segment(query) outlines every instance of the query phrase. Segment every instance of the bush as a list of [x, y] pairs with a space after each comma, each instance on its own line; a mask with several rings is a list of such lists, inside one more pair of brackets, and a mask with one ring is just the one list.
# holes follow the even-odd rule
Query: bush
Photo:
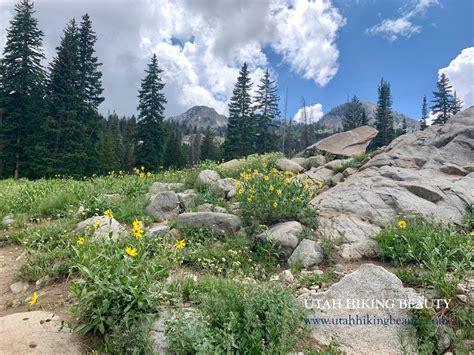
[[97, 332], [105, 334], [118, 325], [130, 330], [136, 322], [156, 312], [160, 297], [159, 289], [161, 280], [167, 276], [167, 271], [175, 257], [174, 253], [161, 241], [147, 237], [139, 238], [124, 236], [115, 241], [102, 239], [95, 241], [86, 237], [78, 240], [78, 245], [74, 248], [78, 261], [77, 267], [78, 277], [70, 286], [75, 299], [75, 304], [72, 308], [72, 314], [83, 323], [74, 328], [80, 333]]
[[268, 170], [267, 165], [262, 165], [261, 170], [257, 169], [250, 171], [243, 172], [241, 175], [243, 182], [237, 182], [236, 185], [238, 199], [241, 205], [241, 211], [244, 226], [252, 233], [257, 231], [259, 224], [271, 224], [282, 221], [297, 220], [309, 227], [316, 227], [316, 209], [311, 206], [310, 202], [313, 196], [313, 191], [307, 187], [314, 184], [311, 180], [304, 180], [300, 178], [294, 177], [292, 173], [285, 173], [279, 172], [274, 169]]
[[391, 260], [400, 267], [410, 263], [416, 263], [431, 271], [423, 278], [427, 284], [436, 288], [445, 296], [451, 297], [455, 295], [456, 285], [474, 267], [474, 240], [467, 233], [458, 231], [451, 225], [446, 226], [418, 219], [411, 221], [400, 221], [398, 226], [391, 226], [380, 232], [377, 238], [381, 256]]
[[262, 169], [262, 166], [266, 166], [268, 170], [269, 169], [273, 168], [276, 162], [279, 158], [283, 157], [283, 154], [279, 152], [274, 152], [260, 155], [256, 154], [250, 155], [244, 158], [239, 159], [237, 164], [235, 164], [235, 167], [229, 168], [225, 168], [221, 166], [217, 166], [217, 170], [222, 176], [236, 178], [234, 179], [239, 179], [242, 171], [252, 171], [256, 169]]
[[266, 288], [261, 286], [237, 284], [229, 280], [212, 277], [205, 277], [194, 284], [188, 292], [188, 301], [196, 307], [197, 311], [193, 314], [188, 315], [188, 319], [179, 314], [171, 317], [166, 323], [168, 347], [178, 354], [193, 353], [209, 354], [214, 353], [283, 354], [291, 350], [297, 342], [302, 332], [303, 311], [301, 306], [296, 304], [291, 294], [281, 287]]

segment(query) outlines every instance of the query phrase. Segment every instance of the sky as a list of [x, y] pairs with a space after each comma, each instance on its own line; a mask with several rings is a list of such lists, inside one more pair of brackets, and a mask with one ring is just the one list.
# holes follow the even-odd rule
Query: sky
[[[267, 67], [279, 86], [280, 108], [283, 116], [287, 104], [286, 117], [299, 118], [303, 101], [310, 107], [315, 120], [356, 94], [361, 100], [376, 102], [378, 84], [382, 77], [391, 83], [394, 109], [415, 119], [419, 119], [423, 94], [430, 102], [438, 75], [443, 72], [447, 75], [466, 107], [474, 105], [474, 1], [470, 0], [194, 0], [35, 0], [35, 6], [39, 26], [44, 32], [44, 48], [48, 63], [53, 58], [67, 21], [74, 17], [78, 20], [86, 12], [90, 15], [98, 38], [96, 48], [102, 70], [105, 101], [99, 108], [102, 113], [115, 112], [120, 115], [136, 114], [137, 93], [147, 65], [153, 53], [157, 55], [165, 84], [166, 116], [180, 114], [196, 104], [214, 107], [219, 113], [227, 114], [227, 106], [241, 65], [247, 61], [255, 88]], [[15, 1], [0, 0], [0, 47], [4, 47], [6, 30], [13, 15]]]

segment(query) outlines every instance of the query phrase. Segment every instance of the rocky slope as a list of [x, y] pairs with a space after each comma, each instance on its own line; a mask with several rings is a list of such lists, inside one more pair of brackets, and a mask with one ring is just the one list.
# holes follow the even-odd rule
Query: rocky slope
[[227, 117], [216, 112], [215, 109], [205, 106], [194, 106], [185, 112], [179, 115], [168, 118], [170, 120], [175, 121], [181, 124], [191, 128], [205, 129], [209, 127], [215, 130], [225, 128], [227, 125]]
[[[349, 103], [344, 103], [334, 108], [323, 116], [317, 123], [327, 126], [335, 130], [342, 127], [342, 120], [349, 106]], [[394, 124], [396, 129], [401, 128], [404, 118], [406, 119], [408, 128], [413, 129], [417, 127], [417, 121], [402, 114], [394, 111]], [[369, 119], [369, 124], [371, 125], [375, 124], [375, 116], [376, 104], [366, 101], [361, 101], [362, 105], [366, 112]]]
[[388, 223], [400, 216], [420, 215], [444, 222], [449, 221], [460, 223], [467, 204], [474, 204], [474, 165], [473, 161], [474, 143], [474, 106], [451, 118], [445, 126], [432, 126], [426, 130], [404, 135], [395, 140], [363, 166], [360, 171], [350, 176], [343, 182], [316, 197], [313, 204], [321, 204], [320, 215], [320, 234], [330, 237], [343, 237], [346, 241], [342, 248], [342, 256], [348, 259], [374, 255], [375, 243], [370, 237]]

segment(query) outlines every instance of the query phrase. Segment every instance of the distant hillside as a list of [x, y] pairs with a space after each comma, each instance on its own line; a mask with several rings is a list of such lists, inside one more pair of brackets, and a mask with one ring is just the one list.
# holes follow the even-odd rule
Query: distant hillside
[[205, 106], [194, 106], [185, 112], [179, 115], [168, 118], [170, 120], [178, 122], [181, 125], [185, 126], [189, 128], [205, 129], [209, 127], [217, 131], [226, 128], [228, 120], [226, 116], [217, 113], [214, 108], [212, 108]]
[[[349, 106], [349, 103], [344, 103], [344, 104], [337, 106], [323, 116], [318, 122], [318, 124], [326, 126], [335, 130], [342, 128], [342, 120]], [[409, 117], [398, 112], [394, 111], [394, 121], [395, 129], [402, 127], [402, 123], [404, 118], [406, 119], [408, 128], [414, 130], [417, 126], [417, 121]], [[373, 103], [365, 101], [361, 101], [369, 119], [369, 124], [374, 125], [375, 123], [375, 115], [376, 105]]]

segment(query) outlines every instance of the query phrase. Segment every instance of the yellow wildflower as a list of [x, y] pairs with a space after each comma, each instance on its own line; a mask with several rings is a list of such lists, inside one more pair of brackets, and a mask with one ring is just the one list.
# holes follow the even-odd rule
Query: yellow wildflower
[[95, 229], [98, 229], [100, 227], [101, 223], [101, 222], [102, 221], [98, 220], [93, 224], [95, 225], [93, 225]]
[[235, 188], [239, 189], [241, 185], [240, 181], [236, 181], [235, 184]]
[[267, 168], [268, 164], [265, 162], [261, 164], [263, 165], [262, 166], [264, 169]]
[[264, 175], [263, 177], [265, 181], [268, 181], [269, 180], [269, 176], [268, 175]]
[[274, 201], [272, 205], [273, 205], [274, 208], [277, 208], [278, 206], [278, 202], [276, 201]]
[[274, 190], [274, 186], [272, 185], [269, 186], [269, 191], [273, 191]]
[[132, 223], [133, 227], [139, 227], [141, 226], [141, 222], [137, 219], [135, 219]]
[[289, 184], [290, 182], [290, 178], [286, 177], [284, 180], [285, 185], [286, 184]]
[[253, 174], [258, 174], [259, 172], [259, 170], [258, 169], [254, 169]]
[[474, 237], [474, 231], [471, 231], [470, 234], [471, 237]]
[[152, 175], [152, 173], [151, 172], [147, 172], [146, 176], [149, 177], [153, 176]]
[[38, 297], [38, 296], [36, 292], [35, 291], [30, 301], [29, 302], [30, 305], [33, 305], [37, 303]]
[[242, 189], [241, 187], [238, 191], [239, 194], [242, 195], [244, 191], [243, 187]]
[[403, 220], [400, 220], [398, 223], [399, 228], [401, 229], [405, 229], [407, 226], [407, 222]]
[[141, 166], [141, 171], [144, 171], [145, 169], [145, 167], [143, 166]]
[[135, 248], [128, 246], [127, 246], [125, 250], [125, 251], [129, 256], [133, 257], [137, 256], [138, 253], [136, 248]]
[[184, 240], [184, 239], [182, 240], [178, 240], [175, 244], [175, 248], [178, 249], [182, 249], [184, 248], [186, 244]]
[[143, 172], [139, 174], [140, 179], [141, 178], [144, 178], [145, 176], [145, 175]]
[[111, 210], [109, 210], [111, 209], [107, 210], [104, 212], [104, 216], [110, 218], [114, 217], [113, 216], [113, 214]]
[[277, 173], [278, 170], [276, 168], [272, 168], [271, 171], [273, 173]]
[[250, 188], [249, 192], [252, 194], [256, 193], [254, 192], [256, 191], [252, 188]]
[[320, 189], [321, 188], [322, 188], [324, 184], [323, 181], [317, 181], [317, 183]]
[[251, 196], [247, 198], [247, 200], [249, 203], [253, 201], [253, 196], [252, 198]]
[[280, 196], [282, 195], [282, 191], [283, 190], [279, 189], [277, 190], [276, 191], [277, 195]]
[[83, 245], [85, 242], [85, 238], [83, 237], [79, 237], [77, 241], [76, 242], [77, 245]]
[[136, 226], [135, 225], [132, 231], [133, 236], [134, 236], [138, 239], [142, 237], [144, 233], [144, 231], [140, 225]]

